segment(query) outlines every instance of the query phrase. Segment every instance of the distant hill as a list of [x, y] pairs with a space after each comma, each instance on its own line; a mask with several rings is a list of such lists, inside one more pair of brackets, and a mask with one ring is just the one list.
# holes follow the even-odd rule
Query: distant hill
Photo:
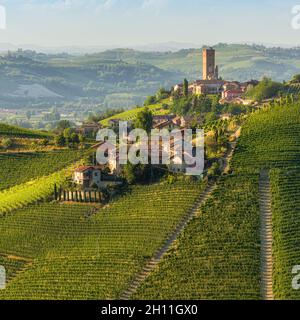
[[[300, 72], [300, 48], [267, 48], [260, 45], [219, 44], [215, 46], [217, 63], [220, 68], [220, 74], [224, 79], [244, 81], [251, 79], [260, 79], [264, 76], [268, 76], [278, 81], [288, 80], [296, 73]], [[185, 49], [175, 52], [140, 52], [128, 49], [121, 49], [108, 51], [101, 53], [87, 56], [90, 60], [113, 59], [121, 59], [129, 63], [140, 62], [154, 65], [164, 70], [175, 71], [183, 74], [190, 79], [202, 78], [202, 48], [198, 49]]]
[[0, 106], [14, 106], [18, 107], [40, 102], [54, 102], [75, 101], [81, 99], [85, 99], [93, 103], [105, 103], [114, 107], [121, 99], [124, 103], [124, 95], [129, 95], [128, 105], [132, 105], [142, 103], [147, 95], [156, 91], [160, 86], [164, 86], [168, 87], [182, 78], [182, 75], [177, 72], [168, 70], [163, 70], [155, 66], [139, 62], [132, 63], [115, 59], [95, 59], [85, 56], [75, 57], [67, 55], [49, 55], [26, 52], [19, 52], [0, 57]]
[[[195, 49], [184, 49], [179, 51], [161, 52], [137, 51], [130, 49], [116, 49], [94, 54], [78, 55], [70, 55], [66, 53], [56, 54], [45, 54], [27, 50], [14, 52], [0, 57], [0, 107], [23, 107], [36, 105], [72, 102], [86, 103], [91, 105], [102, 104], [107, 108], [113, 108], [120, 107], [127, 108], [133, 105], [142, 103], [147, 95], [153, 94], [160, 87], [169, 87], [186, 77], [191, 80], [201, 78], [202, 72], [202, 57], [201, 48]], [[242, 81], [252, 79], [261, 79], [264, 75], [279, 81], [288, 80], [295, 74], [300, 72], [300, 48], [267, 48], [260, 45], [219, 44], [215, 46], [217, 57], [217, 63], [220, 68], [220, 76], [225, 79]]]

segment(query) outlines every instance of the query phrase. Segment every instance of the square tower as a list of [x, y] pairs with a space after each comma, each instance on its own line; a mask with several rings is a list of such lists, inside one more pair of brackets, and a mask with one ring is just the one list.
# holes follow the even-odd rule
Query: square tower
[[217, 69], [215, 65], [215, 50], [212, 48], [206, 48], [204, 49], [203, 50], [203, 80], [215, 80], [219, 77], [218, 76], [216, 73]]

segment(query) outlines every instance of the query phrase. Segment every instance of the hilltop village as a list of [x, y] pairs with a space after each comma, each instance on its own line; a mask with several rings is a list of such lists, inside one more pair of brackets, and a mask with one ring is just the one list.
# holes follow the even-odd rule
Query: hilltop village
[[[127, 121], [129, 130], [140, 127], [149, 133], [153, 129], [172, 131], [174, 129], [179, 129], [182, 133], [186, 129], [203, 129], [205, 133], [204, 164], [204, 172], [200, 178], [209, 179], [220, 175], [227, 163], [226, 159], [232, 150], [238, 136], [241, 125], [249, 115], [262, 107], [278, 103], [282, 104], [284, 95], [286, 100], [294, 101], [293, 90], [298, 86], [299, 80], [297, 75], [287, 84], [276, 83], [266, 77], [260, 81], [250, 80], [246, 82], [230, 81], [222, 79], [217, 63], [216, 52], [213, 48], [202, 48], [202, 79], [189, 82], [186, 78], [180, 83], [175, 85], [169, 90], [161, 87], [155, 95], [147, 97], [143, 105], [123, 112], [118, 112], [105, 116], [92, 115], [88, 120], [80, 126], [75, 127], [66, 121], [59, 121], [51, 139], [47, 133], [42, 134], [46, 137], [42, 140], [33, 141], [28, 144], [21, 139], [3, 139], [2, 144], [2, 149], [11, 152], [25, 148], [29, 150], [41, 150], [45, 151], [71, 149], [88, 150], [89, 156], [73, 169], [72, 177], [66, 187], [69, 190], [94, 191], [114, 189], [126, 184], [147, 183], [163, 177], [170, 179], [187, 178], [187, 171], [192, 168], [184, 162], [179, 162], [174, 153], [170, 153], [170, 163], [166, 165], [151, 165], [151, 158], [148, 165], [124, 165], [119, 163], [118, 146], [116, 155], [109, 154], [107, 165], [98, 165], [95, 154], [104, 141], [95, 142], [97, 133], [101, 128], [110, 128], [118, 134], [120, 121]], [[182, 149], [182, 158], [192, 157], [192, 153], [188, 155]], [[133, 145], [134, 141], [128, 141], [128, 149]], [[160, 144], [160, 153], [165, 149]], [[173, 143], [171, 138], [170, 144], [171, 148]], [[81, 200], [78, 195], [77, 200]]]
[[[135, 117], [124, 119], [112, 116], [106, 123], [86, 123], [78, 131], [84, 135], [95, 135], [102, 126], [108, 127], [118, 132], [119, 122], [123, 120], [128, 121], [129, 129], [138, 128], [143, 128], [147, 119], [151, 121], [147, 129], [155, 129], [172, 131], [174, 129], [182, 130], [192, 128], [205, 128], [206, 132], [205, 141], [206, 145], [205, 152], [205, 174], [213, 175], [217, 173], [223, 165], [224, 160], [231, 147], [230, 143], [234, 142], [236, 133], [243, 116], [248, 110], [256, 105], [253, 100], [246, 98], [246, 93], [260, 83], [254, 80], [242, 83], [235, 81], [226, 81], [219, 77], [219, 69], [216, 63], [216, 51], [211, 48], [205, 48], [202, 53], [203, 59], [203, 79], [189, 83], [186, 79], [180, 84], [175, 85], [169, 92], [163, 88], [154, 96], [148, 97], [144, 109], [137, 108]], [[95, 185], [100, 188], [112, 184], [119, 185], [121, 181], [113, 179], [126, 175], [125, 165], [120, 165], [118, 159], [118, 148], [116, 157], [111, 156], [105, 169], [106, 174], [102, 173], [104, 168], [95, 163], [77, 168], [74, 173], [74, 182], [85, 189]], [[172, 154], [170, 164], [164, 167], [160, 165], [160, 169], [172, 174], [186, 174], [189, 167], [184, 162], [178, 163]], [[145, 168], [137, 170], [132, 169], [130, 180], [139, 180], [138, 174], [143, 176]], [[100, 146], [101, 142], [93, 146], [96, 148]]]
[[[202, 52], [203, 62], [202, 71], [203, 69], [203, 75], [202, 80], [197, 80], [192, 83], [188, 85], [188, 90], [189, 94], [202, 95], [221, 95], [220, 104], [231, 103], [249, 105], [254, 102], [252, 100], [244, 98], [247, 91], [255, 86], [259, 83], [257, 80], [252, 80], [247, 82], [229, 81], [223, 80], [219, 75], [219, 69], [216, 63], [216, 51], [212, 48], [204, 48]], [[178, 84], [174, 87], [174, 91], [183, 96], [183, 90], [184, 84]]]

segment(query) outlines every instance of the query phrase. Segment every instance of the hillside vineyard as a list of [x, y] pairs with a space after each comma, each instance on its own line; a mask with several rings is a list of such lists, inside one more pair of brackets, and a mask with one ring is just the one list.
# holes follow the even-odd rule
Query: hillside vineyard
[[272, 255], [273, 259], [273, 290], [275, 299], [300, 299], [300, 292], [292, 288], [292, 268], [300, 262], [299, 242], [300, 238], [299, 228], [300, 222], [298, 194], [300, 143], [300, 118], [299, 105], [284, 105], [284, 106], [261, 110], [250, 116], [243, 127], [242, 131], [232, 163], [232, 174], [221, 178], [218, 186], [211, 199], [199, 209], [199, 214], [187, 227], [177, 244], [162, 261], [159, 267], [141, 286], [133, 298], [146, 299], [261, 299], [260, 253], [262, 249], [260, 237], [259, 198], [259, 180], [261, 169], [269, 170], [271, 182], [273, 237]]

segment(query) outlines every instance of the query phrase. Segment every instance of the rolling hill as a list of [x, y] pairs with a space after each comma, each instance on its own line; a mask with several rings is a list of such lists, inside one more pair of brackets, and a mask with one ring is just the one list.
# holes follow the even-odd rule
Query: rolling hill
[[[37, 53], [33, 51], [19, 51], [0, 56], [0, 106], [12, 106], [20, 108], [26, 106], [62, 104], [68, 101], [81, 103], [83, 113], [85, 104], [103, 104], [106, 108], [127, 107], [142, 103], [147, 95], [153, 94], [158, 88], [163, 86], [168, 88], [181, 81], [185, 77], [191, 80], [202, 78], [202, 59], [201, 48], [185, 49], [175, 52], [145, 52], [128, 49], [118, 49], [92, 54], [81, 55], [57, 54], [56, 55]], [[300, 72], [300, 48], [287, 49], [279, 48], [267, 48], [259, 45], [225, 44], [219, 44], [215, 46], [217, 57], [217, 63], [220, 68], [220, 74], [224, 79], [241, 81], [253, 79], [261, 79], [264, 75], [280, 81], [288, 80], [295, 74]]]

